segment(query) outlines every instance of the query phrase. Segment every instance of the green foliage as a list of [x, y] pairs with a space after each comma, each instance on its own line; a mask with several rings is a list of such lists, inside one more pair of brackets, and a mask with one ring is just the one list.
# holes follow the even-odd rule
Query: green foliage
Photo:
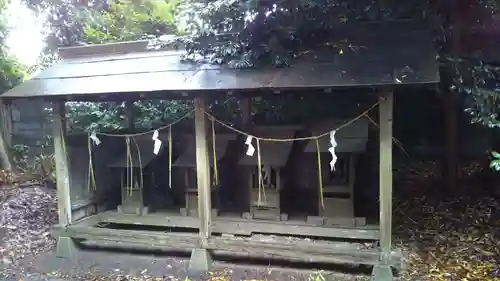
[[27, 182], [25, 181], [35, 182], [41, 184], [47, 184], [51, 185], [55, 184], [56, 180], [55, 171], [56, 173], [54, 155], [51, 148], [52, 146], [52, 137], [46, 137], [41, 140], [37, 149], [39, 151], [33, 151], [29, 146], [22, 144], [17, 144], [13, 146], [11, 154], [13, 159], [14, 164], [19, 172], [18, 176], [20, 181]]
[[492, 154], [492, 159], [490, 163], [490, 168], [494, 169], [496, 171], [500, 171], [500, 153], [493, 151]]
[[[90, 44], [95, 44], [136, 40], [171, 33], [175, 31], [174, 19], [180, 0], [143, 0], [139, 1], [111, 1], [105, 9], [95, 10], [89, 8], [79, 9], [78, 16], [83, 23], [83, 42]], [[67, 116], [70, 131], [113, 131], [125, 129], [127, 125], [125, 114], [125, 103], [109, 103], [73, 102], [67, 104]], [[134, 103], [134, 108], [136, 119], [136, 128], [149, 129], [161, 126], [186, 114], [190, 105], [186, 102], [153, 100], [155, 101], [142, 101]]]
[[[117, 131], [127, 129], [127, 122], [125, 112], [125, 103], [101, 102], [103, 103], [85, 102], [70, 102], [66, 104], [66, 115], [69, 130], [73, 132], [79, 132], [84, 131], [88, 132], [95, 131]], [[135, 125], [136, 129], [141, 129], [148, 130], [160, 127], [177, 119], [188, 113], [192, 108], [190, 101], [175, 101], [154, 100], [150, 101], [138, 101], [134, 103], [134, 107]]]
[[[500, 119], [499, 115], [500, 111], [500, 64], [493, 62], [487, 62], [476, 59], [452, 58], [447, 58], [451, 71], [451, 76], [453, 79], [451, 83], [451, 90], [459, 93], [463, 95], [465, 102], [465, 112], [469, 114], [471, 123], [477, 124], [491, 128], [500, 128]], [[492, 154], [492, 159], [489, 166], [496, 171], [500, 171], [500, 154], [494, 151]]]
[[148, 101], [139, 101], [134, 103], [134, 108], [136, 119], [135, 124], [136, 128], [144, 128], [151, 129], [160, 127], [170, 123], [184, 116], [193, 108], [191, 101], [165, 100], [150, 100]]
[[[335, 52], [342, 47], [332, 46], [329, 36], [336, 27], [354, 22], [374, 21], [400, 19], [422, 19], [426, 13], [431, 14], [427, 1], [414, 0], [410, 1], [374, 1], [326, 0], [274, 1], [251, 0], [247, 1], [228, 0], [198, 1], [163, 0], [117, 1], [96, 0], [92, 1], [58, 1], [24, 0], [41, 11], [50, 11], [51, 24], [59, 45], [73, 45], [80, 41], [89, 44], [133, 40], [173, 33], [189, 35], [178, 39], [187, 45], [187, 54], [184, 59], [228, 65], [239, 69], [267, 65], [278, 67], [288, 67], [297, 56], [309, 50], [327, 45]], [[108, 103], [68, 103], [67, 116], [71, 130], [80, 131], [84, 130], [115, 131], [125, 128], [124, 104]], [[323, 118], [330, 114], [338, 114], [340, 110], [314, 105], [319, 100], [296, 97], [254, 99], [253, 110], [255, 119], [274, 122], [295, 121], [311, 112]], [[145, 129], [158, 127], [181, 116], [191, 108], [190, 102], [172, 101], [148, 101], [135, 104], [136, 127]], [[497, 93], [490, 84], [486, 86], [465, 81], [469, 86], [460, 86], [455, 83], [470, 101], [469, 111], [476, 121], [495, 128]], [[232, 124], [239, 113], [235, 99], [213, 101], [211, 110], [216, 115]], [[5, 73], [16, 78], [16, 66], [10, 72], [8, 66], [15, 65], [8, 62]], [[494, 0], [485, 0], [480, 3], [486, 7], [495, 7]], [[339, 105], [337, 98], [334, 103], [340, 108], [347, 110], [346, 104]], [[444, 27], [445, 33], [453, 29], [448, 23]], [[445, 37], [439, 45], [452, 41]], [[218, 34], [218, 41], [214, 43], [213, 36]], [[462, 76], [452, 74], [458, 81]], [[356, 107], [365, 108], [366, 102]], [[333, 104], [329, 101], [322, 104]]]
[[465, 95], [466, 105], [467, 105], [466, 112], [470, 114], [472, 122], [486, 126], [490, 128], [500, 128], [500, 120], [498, 115], [500, 111], [500, 66], [492, 63], [487, 63], [482, 61], [469, 59], [454, 59], [452, 62], [454, 72], [453, 75], [454, 79], [452, 85], [452, 90], [457, 91]]
[[8, 1], [4, 0], [0, 0], [0, 94], [8, 90], [22, 82], [25, 77], [26, 70], [24, 66], [20, 64], [16, 58], [10, 53], [10, 51], [6, 45], [5, 39], [7, 38], [10, 31], [8, 11], [7, 12], [8, 5]]
[[101, 11], [97, 11], [88, 9], [81, 13], [81, 18], [86, 21], [83, 28], [84, 34], [84, 42], [94, 44], [110, 42], [131, 41], [136, 40], [150, 36], [159, 36], [173, 31], [174, 15], [178, 6], [179, 0], [142, 0], [140, 1], [120, 1], [108, 3], [108, 9]]
[[69, 132], [94, 131], [114, 131], [123, 128], [125, 124], [124, 104], [115, 105], [111, 103], [78, 102], [68, 102], [66, 105], [66, 118]]
[[19, 84], [23, 81], [26, 76], [25, 67], [21, 64], [18, 61], [15, 57], [13, 57], [5, 47], [0, 47], [0, 92], [4, 92]]
[[349, 43], [331, 42], [331, 35], [335, 32], [335, 28], [350, 22], [402, 19], [413, 18], [420, 19], [428, 9], [426, 1], [383, 1], [388, 5], [381, 5], [377, 2], [371, 1], [358, 1], [354, 2], [347, 0], [334, 1], [314, 0], [295, 1], [297, 5], [293, 6], [292, 1], [273, 2], [256, 0], [245, 2], [234, 0], [216, 0], [202, 3], [191, 1], [186, 1], [182, 8], [181, 19], [186, 32], [191, 35], [178, 39], [186, 45], [186, 60], [225, 64], [235, 68], [251, 68], [269, 64], [274, 67], [287, 67], [292, 63], [293, 59], [310, 50], [323, 47], [332, 48], [334, 52], [338, 52], [341, 47], [346, 47]]

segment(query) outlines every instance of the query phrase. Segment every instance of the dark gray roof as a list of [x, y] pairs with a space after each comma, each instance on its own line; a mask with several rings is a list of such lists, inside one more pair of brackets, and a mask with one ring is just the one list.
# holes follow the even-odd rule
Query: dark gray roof
[[77, 56], [64, 60], [1, 96], [11, 98], [36, 97], [51, 98], [66, 96], [76, 100], [92, 99], [96, 97], [113, 98], [105, 94], [113, 94], [115, 98], [124, 93], [140, 93], [154, 97], [165, 93], [196, 92], [211, 90], [231, 91], [260, 89], [265, 90], [295, 90], [309, 88], [322, 88], [379, 86], [401, 84], [422, 84], [439, 82], [438, 66], [430, 32], [414, 25], [385, 25], [370, 24], [336, 33], [333, 44], [341, 46], [343, 54], [339, 54], [334, 48], [324, 49], [309, 52], [296, 59], [291, 67], [286, 68], [248, 69], [244, 70], [228, 68], [220, 65], [181, 63], [179, 51], [148, 51], [139, 44], [124, 43], [74, 48], [64, 51], [66, 56]]

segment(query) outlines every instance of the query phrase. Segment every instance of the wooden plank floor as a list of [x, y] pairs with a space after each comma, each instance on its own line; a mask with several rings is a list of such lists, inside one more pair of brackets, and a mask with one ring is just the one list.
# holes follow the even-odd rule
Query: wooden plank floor
[[[212, 219], [212, 233], [223, 233], [249, 236], [252, 234], [275, 234], [305, 236], [335, 238], [354, 239], [379, 240], [379, 231], [377, 225], [357, 226], [352, 227], [330, 226], [317, 226], [308, 224], [304, 221], [296, 221], [292, 220], [280, 222], [275, 221], [253, 220], [249, 220], [235, 216], [219, 216]], [[183, 216], [175, 212], [170, 213], [164, 212], [159, 212], [141, 216], [133, 214], [123, 214], [116, 211], [106, 211], [96, 215], [96, 220], [100, 222], [113, 223], [168, 227], [177, 227], [198, 229], [199, 225], [199, 220], [194, 217]]]
[[[357, 264], [374, 265], [378, 263], [380, 253], [376, 243], [360, 243], [321, 241], [310, 239], [303, 239], [299, 238], [256, 234], [246, 237], [239, 237], [230, 235], [214, 236], [209, 238], [205, 248], [212, 250], [216, 253], [240, 256], [249, 256], [290, 260], [304, 262], [320, 262], [338, 264]], [[127, 249], [173, 251], [188, 251], [200, 245], [198, 233], [182, 233], [159, 231], [113, 229], [91, 226], [84, 222], [78, 222], [60, 231], [59, 235], [82, 239], [95, 245], [101, 245]], [[400, 262], [400, 256], [394, 254], [391, 260], [391, 264], [397, 267]]]

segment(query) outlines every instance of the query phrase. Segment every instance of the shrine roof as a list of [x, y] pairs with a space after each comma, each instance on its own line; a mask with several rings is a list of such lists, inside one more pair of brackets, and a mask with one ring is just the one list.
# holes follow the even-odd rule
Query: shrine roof
[[148, 42], [144, 41], [64, 48], [59, 51], [63, 60], [0, 96], [4, 98], [32, 98], [82, 100], [122, 100], [129, 97], [145, 99], [195, 95], [208, 92], [277, 91], [295, 91], [324, 88], [373, 87], [396, 85], [430, 84], [439, 82], [438, 64], [430, 30], [414, 23], [375, 23], [361, 24], [338, 29], [334, 34], [332, 40], [334, 47], [329, 46], [305, 52], [287, 68], [234, 69], [227, 66], [204, 63], [182, 62], [181, 57], [182, 52], [175, 50], [153, 50], [147, 48]]

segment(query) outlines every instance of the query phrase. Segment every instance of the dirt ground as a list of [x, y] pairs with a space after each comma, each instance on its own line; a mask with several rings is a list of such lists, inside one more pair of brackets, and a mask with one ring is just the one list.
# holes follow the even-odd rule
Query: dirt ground
[[[55, 240], [49, 236], [50, 227], [56, 222], [55, 196], [53, 190], [42, 188], [0, 188], [0, 281], [80, 281], [95, 281], [108, 280], [125, 281], [202, 280], [219, 281], [296, 280], [323, 281], [314, 269], [304, 270], [283, 268], [283, 264], [272, 263], [259, 266], [252, 266], [247, 263], [237, 264], [235, 260], [229, 260], [227, 264], [216, 259], [215, 268], [209, 275], [186, 277], [187, 258], [158, 256], [98, 251], [81, 251], [71, 259], [58, 259], [52, 253]], [[397, 195], [394, 201], [394, 221], [393, 228], [394, 246], [407, 253], [406, 270], [399, 275], [398, 280], [405, 281], [477, 281], [500, 280], [500, 196], [488, 192], [483, 193], [474, 185], [468, 189], [474, 191], [473, 195], [462, 196], [439, 196], [426, 193], [424, 184], [418, 183], [414, 191], [399, 192], [405, 196]], [[343, 272], [329, 268], [324, 268], [322, 275], [325, 280], [340, 281], [369, 280], [369, 272], [352, 269]]]
[[[0, 281], [98, 281], [105, 280], [128, 281], [143, 281], [186, 280], [187, 257], [175, 257], [157, 256], [133, 253], [113, 252], [101, 250], [79, 250], [73, 259], [64, 259], [56, 258], [53, 252], [55, 241], [49, 234], [50, 227], [56, 222], [57, 216], [54, 190], [41, 187], [15, 189], [3, 187], [0, 191]], [[257, 266], [248, 264], [240, 265], [215, 260], [213, 271], [203, 276], [190, 276], [188, 280], [210, 280], [214, 281], [245, 280], [304, 280], [319, 281], [317, 270], [303, 270], [286, 268], [271, 264]], [[330, 271], [325, 271], [320, 274], [328, 280], [341, 280], [345, 281], [368, 280], [366, 272], [359, 273], [351, 270], [345, 273]]]
[[[136, 254], [118, 253], [95, 251], [81, 251], [72, 259], [58, 259], [51, 253], [47, 253], [25, 260], [23, 266], [28, 270], [23, 275], [11, 276], [11, 280], [36, 281], [84, 280], [93, 281], [110, 280], [129, 281], [153, 281], [176, 280], [183, 281], [187, 279], [192, 280], [210, 280], [214, 281], [247, 280], [314, 280], [316, 271], [285, 268], [272, 266], [259, 266], [243, 265], [215, 262], [213, 271], [203, 276], [187, 276], [186, 270], [188, 262], [187, 258], [164, 257]], [[364, 280], [369, 280], [368, 275], [325, 271], [321, 274], [328, 280], [343, 280], [347, 281]]]

